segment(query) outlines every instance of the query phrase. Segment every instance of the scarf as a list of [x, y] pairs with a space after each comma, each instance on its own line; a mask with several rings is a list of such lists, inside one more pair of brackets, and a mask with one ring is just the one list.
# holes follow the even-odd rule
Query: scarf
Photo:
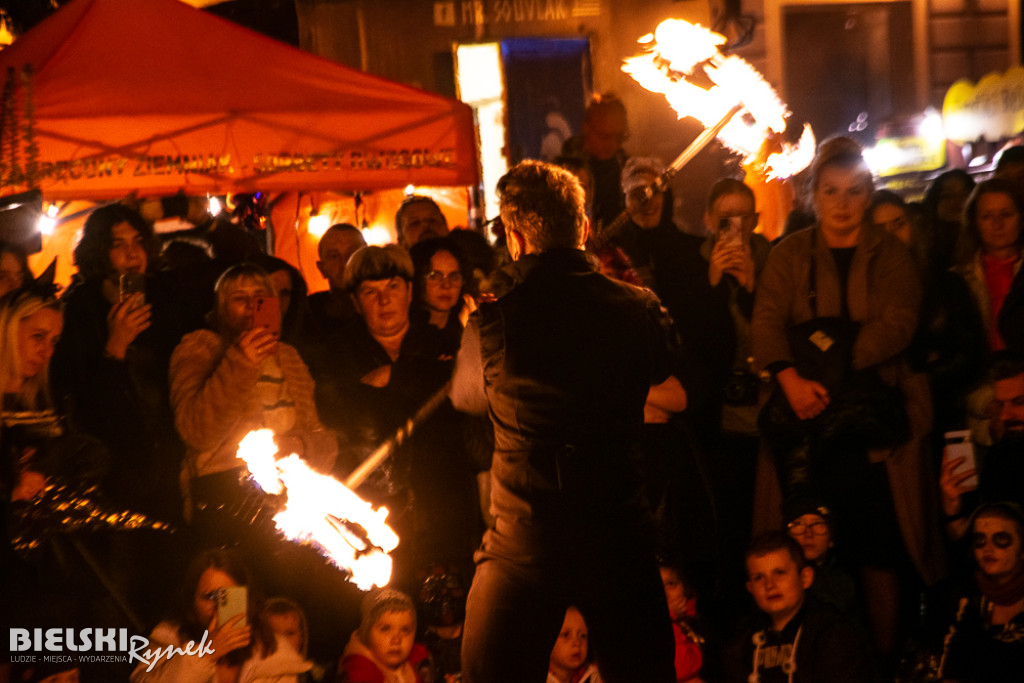
[[1012, 605], [1024, 598], [1024, 563], [1018, 567], [1016, 572], [1003, 582], [998, 582], [978, 571], [975, 576], [978, 585], [986, 599], [995, 604], [1002, 606]]

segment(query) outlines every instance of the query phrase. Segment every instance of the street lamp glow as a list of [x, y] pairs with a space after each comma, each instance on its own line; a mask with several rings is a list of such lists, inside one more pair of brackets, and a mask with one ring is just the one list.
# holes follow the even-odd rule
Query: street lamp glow
[[50, 204], [47, 208], [45, 213], [41, 215], [37, 222], [37, 229], [42, 235], [51, 236], [57, 224], [56, 218], [59, 212], [59, 208], [54, 204]]
[[318, 238], [322, 237], [331, 225], [331, 220], [329, 216], [321, 214], [310, 216], [307, 226], [308, 232]]

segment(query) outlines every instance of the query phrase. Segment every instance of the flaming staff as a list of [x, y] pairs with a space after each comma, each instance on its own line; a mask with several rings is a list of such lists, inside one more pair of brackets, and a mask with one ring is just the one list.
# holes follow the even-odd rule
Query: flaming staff
[[392, 561], [388, 554], [398, 545], [399, 538], [387, 523], [388, 510], [384, 507], [375, 509], [353, 491], [408, 438], [416, 428], [443, 404], [448, 394], [448, 386], [444, 385], [415, 414], [342, 482], [313, 470], [296, 453], [277, 459], [278, 449], [270, 429], [251, 431], [240, 443], [237, 456], [245, 461], [252, 478], [263, 491], [286, 501], [273, 518], [278, 529], [286, 538], [315, 547], [336, 565], [350, 573], [352, 581], [363, 590], [386, 585], [391, 577]]
[[[622, 69], [647, 90], [663, 94], [680, 119], [692, 116], [706, 128], [670, 165], [652, 187], [644, 188], [648, 199], [657, 191], [664, 191], [672, 177], [714, 139], [718, 138], [726, 147], [744, 157], [743, 165], [767, 181], [788, 178], [808, 166], [814, 156], [815, 140], [810, 126], [805, 123], [799, 142], [795, 145], [781, 141], [791, 113], [772, 88], [750, 64], [737, 56], [721, 54], [720, 47], [727, 41], [724, 36], [683, 20], [670, 19], [659, 24], [654, 34], [645, 35], [637, 41], [644, 47], [645, 53], [625, 59]], [[628, 214], [623, 213], [598, 235], [598, 241], [606, 240], [628, 222]], [[709, 88], [695, 82], [711, 83]]]
[[[680, 118], [693, 117], [707, 128], [721, 127], [717, 136], [726, 147], [744, 156], [744, 164], [755, 162], [767, 143], [774, 142], [779, 145], [780, 151], [768, 154], [763, 162], [764, 172], [768, 178], [785, 178], [805, 168], [813, 158], [815, 142], [810, 126], [805, 123], [800, 141], [795, 145], [775, 142], [786, 130], [790, 112], [774, 90], [750, 64], [738, 56], [721, 54], [720, 48], [726, 41], [724, 36], [682, 20], [670, 19], [660, 23], [655, 32], [639, 38], [646, 52], [626, 59], [622, 69], [647, 90], [663, 94]], [[745, 114], [736, 118], [733, 110], [738, 104]], [[712, 83], [708, 89], [696, 84], [695, 79]]]

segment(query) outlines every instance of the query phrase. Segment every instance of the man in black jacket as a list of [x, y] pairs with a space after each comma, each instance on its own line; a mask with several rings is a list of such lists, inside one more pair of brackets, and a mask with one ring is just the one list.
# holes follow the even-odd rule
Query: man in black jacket
[[467, 330], [457, 364], [453, 393], [456, 406], [475, 412], [489, 411], [495, 429], [491, 508], [497, 519], [476, 556], [477, 568], [468, 600], [463, 651], [463, 681], [478, 682], [543, 680], [566, 608], [574, 604], [586, 618], [591, 642], [604, 681], [674, 681], [673, 638], [632, 456], [648, 390], [670, 376], [674, 348], [670, 321], [651, 292], [600, 276], [582, 250], [588, 233], [582, 190], [571, 173], [547, 164], [524, 161], [499, 181], [502, 217], [513, 262], [497, 275], [497, 301], [482, 304]]

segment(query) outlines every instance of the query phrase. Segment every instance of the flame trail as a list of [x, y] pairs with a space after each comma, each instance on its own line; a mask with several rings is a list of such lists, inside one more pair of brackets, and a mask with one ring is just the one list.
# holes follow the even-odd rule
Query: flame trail
[[370, 504], [337, 479], [312, 470], [296, 453], [276, 460], [278, 449], [269, 428], [249, 432], [240, 443], [237, 456], [245, 461], [253, 479], [265, 492], [286, 497], [286, 504], [273, 518], [279, 531], [289, 539], [314, 546], [338, 566], [350, 572], [352, 581], [362, 590], [386, 585], [391, 577], [392, 561], [388, 554], [398, 545], [399, 538], [386, 522], [388, 511], [385, 507], [374, 510]]
[[[734, 55], [724, 56], [719, 49], [726, 41], [724, 36], [682, 20], [670, 19], [660, 23], [653, 35], [649, 34], [639, 39], [646, 52], [625, 60], [622, 69], [647, 90], [663, 94], [680, 118], [693, 117], [707, 128], [715, 127], [739, 103], [745, 111], [744, 115], [732, 117], [717, 136], [725, 146], [744, 157], [744, 165], [761, 164], [768, 179], [789, 177], [807, 166], [813, 157], [815, 142], [810, 126], [806, 125], [797, 145], [777, 141], [787, 128], [786, 121], [791, 114], [773, 89], [749, 63]], [[772, 154], [761, 153], [770, 141], [781, 150]], [[710, 83], [707, 89], [687, 78]]]

